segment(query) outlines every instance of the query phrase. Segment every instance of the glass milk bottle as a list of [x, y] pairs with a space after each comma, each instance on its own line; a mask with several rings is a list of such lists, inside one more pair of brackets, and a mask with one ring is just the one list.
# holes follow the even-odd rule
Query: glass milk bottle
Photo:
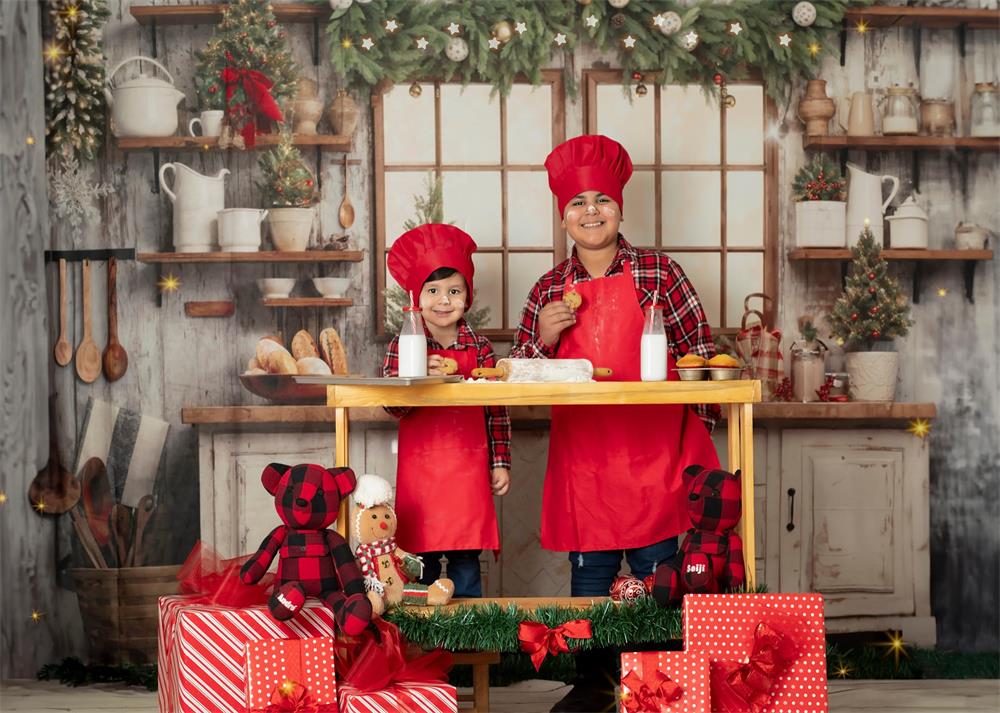
[[825, 381], [825, 356], [826, 346], [819, 340], [801, 342], [794, 342], [791, 347], [791, 377], [794, 400], [800, 402], [811, 402], [820, 400], [818, 391]]
[[398, 341], [399, 363], [399, 377], [422, 377], [427, 376], [427, 342], [419, 307], [413, 306], [403, 307], [403, 322]]
[[641, 337], [641, 381], [663, 381], [667, 379], [667, 339], [664, 326], [662, 306], [652, 305], [645, 310], [643, 333]]

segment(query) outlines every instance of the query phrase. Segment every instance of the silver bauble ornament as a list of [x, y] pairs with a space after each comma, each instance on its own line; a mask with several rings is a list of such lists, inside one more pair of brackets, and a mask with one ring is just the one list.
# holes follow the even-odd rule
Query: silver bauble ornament
[[807, 0], [803, 0], [796, 4], [792, 12], [792, 17], [796, 24], [803, 27], [811, 26], [817, 18], [817, 11], [814, 5]]
[[621, 9], [629, 4], [630, 0], [608, 0], [608, 4], [612, 7], [616, 9]]
[[449, 40], [445, 48], [445, 53], [448, 59], [454, 62], [462, 62], [468, 57], [469, 51], [469, 47], [466, 41], [460, 37], [454, 37]]
[[669, 11], [662, 14], [662, 21], [658, 26], [659, 31], [666, 36], [674, 35], [682, 26], [682, 20], [679, 14], [673, 11]]

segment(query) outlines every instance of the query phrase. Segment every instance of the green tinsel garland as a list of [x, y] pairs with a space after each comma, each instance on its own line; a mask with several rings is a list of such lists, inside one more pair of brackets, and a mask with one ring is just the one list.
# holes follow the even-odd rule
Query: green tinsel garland
[[[616, 51], [626, 86], [638, 81], [632, 73], [644, 75], [640, 81], [699, 85], [718, 96], [717, 73], [727, 80], [744, 78], [752, 68], [760, 73], [768, 93], [780, 105], [787, 104], [795, 78], [813, 75], [824, 53], [834, 49], [833, 34], [840, 29], [845, 10], [852, 5], [869, 5], [872, 0], [816, 0], [816, 20], [810, 27], [797, 26], [790, 15], [798, 0], [735, 0], [731, 3], [703, 0], [687, 6], [673, 0], [632, 0], [619, 10], [597, 0], [584, 5], [572, 0], [480, 0], [464, 3], [446, 1], [374, 0], [333, 12], [327, 29], [332, 64], [353, 85], [373, 85], [384, 79], [396, 82], [433, 79], [489, 82], [505, 95], [518, 73], [538, 84], [541, 68], [551, 65], [554, 53], [564, 51], [570, 67], [573, 47], [586, 40], [604, 52]], [[458, 36], [468, 44], [469, 55], [457, 63], [445, 57], [444, 48], [453, 38], [446, 28], [454, 22], [462, 28]], [[489, 49], [494, 27], [500, 21], [525, 27], [497, 50]], [[682, 18], [682, 28], [670, 36], [662, 34], [653, 19], [673, 11]], [[684, 36], [694, 30], [700, 40], [693, 51], [684, 48]], [[782, 46], [778, 37], [786, 32], [793, 38], [789, 47]], [[735, 35], [728, 32], [732, 23], [739, 22], [742, 30]], [[573, 92], [572, 75], [564, 72], [569, 92]], [[416, 44], [421, 37], [429, 43], [424, 51]], [[559, 46], [555, 41], [558, 34], [565, 35], [565, 43]], [[628, 49], [624, 41], [630, 35], [636, 42]], [[398, 28], [390, 32], [386, 25], [392, 20]]]

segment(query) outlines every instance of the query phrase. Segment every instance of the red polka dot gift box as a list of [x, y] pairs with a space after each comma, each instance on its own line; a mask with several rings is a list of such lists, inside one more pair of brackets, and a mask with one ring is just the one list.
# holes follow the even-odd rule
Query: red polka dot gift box
[[321, 708], [337, 712], [337, 696], [335, 652], [333, 639], [326, 637], [302, 639], [259, 640], [248, 642], [246, 650], [246, 675], [248, 708], [252, 711], [266, 711], [271, 706], [285, 706], [290, 710], [295, 710], [294, 705], [314, 711]]
[[683, 599], [683, 624], [685, 653], [706, 655], [709, 659], [711, 711], [722, 713], [750, 710], [754, 713], [828, 713], [825, 644], [824, 605], [821, 594], [690, 594]]

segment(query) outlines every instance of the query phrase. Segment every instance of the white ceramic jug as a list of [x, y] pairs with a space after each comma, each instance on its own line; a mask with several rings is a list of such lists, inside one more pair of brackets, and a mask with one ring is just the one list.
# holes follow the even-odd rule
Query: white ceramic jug
[[[899, 178], [889, 175], [876, 175], [867, 173], [855, 165], [848, 163], [848, 190], [846, 232], [848, 247], [855, 247], [865, 224], [866, 219], [870, 221], [870, 227], [877, 245], [883, 246], [883, 215], [886, 208], [894, 198], [899, 188]], [[887, 199], [882, 200], [882, 184], [887, 180], [893, 183], [892, 189]]]
[[[173, 203], [173, 240], [175, 252], [182, 253], [211, 252], [217, 240], [217, 213], [225, 207], [224, 177], [230, 173], [229, 169], [222, 168], [215, 177], [205, 176], [180, 163], [167, 163], [160, 167], [159, 176], [160, 186]], [[167, 185], [165, 175], [168, 170], [174, 173], [173, 190]]]
[[218, 237], [220, 250], [231, 252], [255, 252], [259, 250], [261, 242], [261, 224], [268, 215], [269, 211], [253, 208], [230, 208], [218, 212]]

